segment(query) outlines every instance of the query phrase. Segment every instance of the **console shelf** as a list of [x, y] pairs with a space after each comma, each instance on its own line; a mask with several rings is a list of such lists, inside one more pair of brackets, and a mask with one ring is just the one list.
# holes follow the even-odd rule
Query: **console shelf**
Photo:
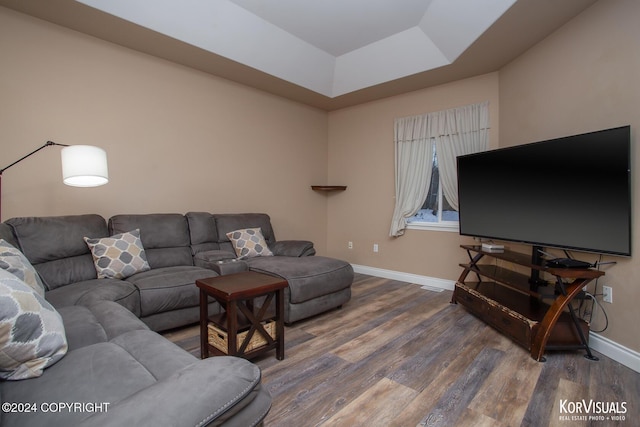
[[528, 276], [503, 268], [492, 265], [460, 264], [460, 266], [473, 272], [480, 277], [484, 277], [502, 282], [510, 288], [525, 295], [539, 297], [538, 293], [531, 291], [528, 281]]
[[[530, 351], [531, 357], [538, 361], [544, 361], [544, 350], [563, 349], [585, 349], [587, 358], [597, 360], [588, 347], [588, 324], [575, 315], [571, 302], [590, 281], [605, 274], [600, 271], [588, 269], [571, 269], [549, 268], [531, 263], [531, 257], [525, 254], [511, 251], [497, 252], [484, 251], [481, 246], [462, 245], [469, 255], [470, 263], [460, 265], [463, 271], [454, 288], [452, 303], [459, 303], [482, 320]], [[485, 257], [506, 261], [533, 270], [547, 272], [555, 277], [555, 283], [545, 284], [538, 283], [530, 284], [530, 278], [524, 274], [492, 264], [478, 264]], [[470, 274], [476, 277], [477, 281], [466, 280]]]

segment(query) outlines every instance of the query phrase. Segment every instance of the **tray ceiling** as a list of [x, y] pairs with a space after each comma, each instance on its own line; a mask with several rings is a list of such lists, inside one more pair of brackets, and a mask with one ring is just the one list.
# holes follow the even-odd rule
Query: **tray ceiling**
[[497, 70], [592, 4], [594, 0], [425, 0], [153, 0], [1, 0], [2, 5], [110, 41], [324, 109], [330, 110]]

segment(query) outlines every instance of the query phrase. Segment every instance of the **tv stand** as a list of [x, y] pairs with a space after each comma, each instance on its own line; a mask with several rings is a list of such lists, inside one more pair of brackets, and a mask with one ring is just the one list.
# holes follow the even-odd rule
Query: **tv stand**
[[[570, 303], [590, 281], [605, 274], [601, 271], [590, 269], [568, 268], [553, 268], [533, 263], [531, 257], [525, 254], [506, 250], [502, 252], [488, 252], [483, 250], [481, 246], [462, 245], [469, 255], [470, 263], [460, 265], [464, 269], [455, 286], [451, 303], [459, 303], [482, 320], [530, 351], [531, 357], [538, 361], [545, 361], [544, 350], [582, 349], [586, 350], [585, 359], [598, 360], [591, 352], [588, 343], [589, 325], [578, 317]], [[530, 276], [497, 265], [497, 262], [485, 265], [478, 262], [486, 257], [504, 261], [539, 273], [544, 271], [555, 277], [555, 283], [550, 283], [539, 280], [531, 284]], [[470, 272], [478, 281], [467, 281]]]

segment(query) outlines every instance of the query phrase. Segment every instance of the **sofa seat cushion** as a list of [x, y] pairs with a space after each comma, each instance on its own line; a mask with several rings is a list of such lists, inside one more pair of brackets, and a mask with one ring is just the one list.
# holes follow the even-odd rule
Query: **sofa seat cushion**
[[[123, 334], [108, 342], [104, 342], [82, 347], [70, 352], [62, 359], [47, 370], [47, 374], [37, 379], [27, 380], [7, 386], [1, 383], [3, 401], [16, 402], [54, 403], [69, 402], [115, 404], [169, 376], [185, 366], [198, 361], [194, 357], [154, 332], [143, 330], [138, 330]], [[92, 415], [92, 411], [59, 411], [54, 413], [40, 411], [29, 414], [29, 426], [74, 425]], [[3, 426], [25, 425], [24, 414], [3, 414]]]
[[54, 289], [45, 293], [45, 299], [58, 309], [67, 306], [80, 305], [89, 306], [100, 300], [114, 301], [118, 303], [139, 316], [140, 312], [140, 305], [139, 292], [135, 285], [128, 281], [113, 279], [93, 279], [78, 282]]
[[297, 257], [286, 257], [276, 256], [274, 257], [262, 257], [252, 258], [247, 260], [250, 270], [278, 276], [288, 280], [289, 286], [290, 302], [296, 304], [336, 292], [351, 286], [353, 279], [353, 269], [349, 263], [337, 259], [319, 256]]
[[261, 376], [259, 368], [246, 360], [233, 357], [222, 356], [197, 361], [176, 372], [170, 377], [151, 386], [127, 399], [110, 406], [108, 412], [96, 413], [80, 424], [84, 427], [156, 426], [224, 426], [253, 427], [261, 425], [271, 406], [271, 397], [268, 391], [260, 385]]
[[147, 326], [131, 312], [116, 302], [110, 301], [99, 301], [89, 307], [79, 305], [63, 307], [58, 310], [62, 318], [70, 351], [93, 344], [108, 341], [131, 330], [148, 330]]
[[253, 427], [261, 425], [271, 406], [271, 397], [268, 391], [260, 386], [261, 372], [257, 366], [246, 360], [234, 357], [222, 356], [196, 361], [175, 372], [169, 377], [160, 381], [127, 399], [110, 406], [107, 413], [96, 413], [82, 423], [82, 427], [159, 426], [232, 426]]
[[68, 307], [63, 307], [58, 310], [65, 326], [65, 330], [70, 351], [83, 347], [94, 344], [108, 341], [106, 332], [103, 327], [88, 308], [83, 306], [70, 306]]
[[148, 271], [136, 274], [128, 278], [138, 289], [140, 294], [140, 318], [155, 314], [190, 307], [197, 307], [199, 303], [199, 292], [195, 284], [195, 280], [216, 276], [215, 272], [204, 268], [193, 266], [175, 266], [171, 267], [154, 268]]

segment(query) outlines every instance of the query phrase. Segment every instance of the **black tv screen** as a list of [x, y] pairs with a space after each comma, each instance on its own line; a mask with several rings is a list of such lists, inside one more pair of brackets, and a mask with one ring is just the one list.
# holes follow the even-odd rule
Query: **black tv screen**
[[457, 158], [460, 233], [468, 236], [525, 243], [541, 246], [627, 256], [631, 256], [631, 185], [630, 162], [630, 126], [611, 129], [461, 156]]

